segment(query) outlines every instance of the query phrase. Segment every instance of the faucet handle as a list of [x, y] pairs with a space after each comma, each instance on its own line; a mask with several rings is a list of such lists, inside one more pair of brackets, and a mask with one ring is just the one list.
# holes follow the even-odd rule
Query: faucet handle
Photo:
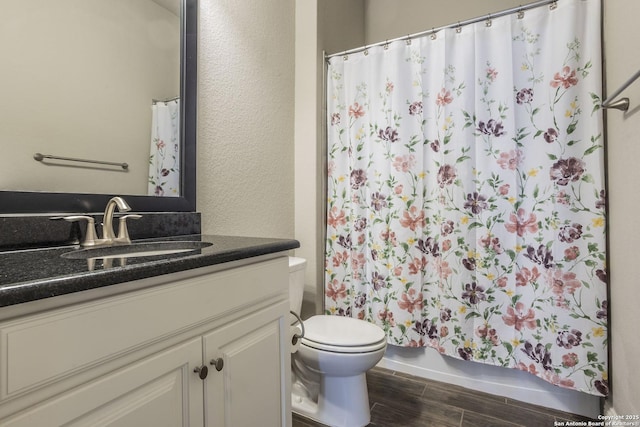
[[136, 214], [128, 214], [123, 216], [119, 217], [119, 223], [117, 241], [121, 243], [131, 243], [131, 241], [128, 232], [126, 221], [128, 219], [139, 219], [143, 216]]
[[77, 215], [73, 215], [60, 218], [69, 222], [73, 222], [85, 220], [87, 221], [87, 225], [84, 239], [81, 244], [81, 246], [91, 246], [95, 245], [96, 239], [95, 225], [95, 221], [93, 217], [89, 216]]

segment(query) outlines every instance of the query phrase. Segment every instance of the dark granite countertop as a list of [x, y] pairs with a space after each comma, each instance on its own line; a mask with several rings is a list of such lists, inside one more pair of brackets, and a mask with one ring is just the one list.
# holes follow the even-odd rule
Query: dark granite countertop
[[300, 246], [297, 240], [209, 235], [189, 235], [160, 240], [181, 240], [211, 242], [211, 246], [188, 252], [147, 257], [127, 258], [124, 262], [119, 259], [89, 261], [85, 259], [70, 259], [61, 257], [62, 254], [80, 249], [77, 245], [42, 249], [0, 252], [0, 308], [9, 306], [142, 279], [264, 255], [295, 249]]

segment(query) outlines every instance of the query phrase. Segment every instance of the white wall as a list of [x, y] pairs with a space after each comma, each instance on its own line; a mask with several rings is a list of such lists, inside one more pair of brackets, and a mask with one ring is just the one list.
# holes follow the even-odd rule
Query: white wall
[[198, 77], [197, 209], [202, 213], [203, 233], [290, 238], [294, 236], [294, 147], [293, 142], [294, 122], [294, 0], [200, 0], [199, 12]]
[[510, 9], [524, 4], [533, 3], [533, 0], [492, 0], [488, 1], [466, 0], [404, 0], [400, 1], [384, 0], [365, 0], [365, 25], [366, 43], [369, 44], [388, 40], [463, 21], [486, 15], [490, 13]]
[[[151, 100], [174, 97], [180, 94], [180, 22], [179, 17], [153, 2], [117, 0], [109, 1], [31, 0], [27, 2], [3, 2], [0, 8], [0, 78], [2, 89], [0, 140], [4, 152], [0, 159], [0, 190], [7, 190], [126, 194], [147, 194], [149, 149], [151, 142]], [[33, 159], [35, 152], [60, 156], [129, 163], [127, 173], [116, 167], [109, 171], [86, 168], [86, 164], [73, 164], [69, 166], [48, 166]]]

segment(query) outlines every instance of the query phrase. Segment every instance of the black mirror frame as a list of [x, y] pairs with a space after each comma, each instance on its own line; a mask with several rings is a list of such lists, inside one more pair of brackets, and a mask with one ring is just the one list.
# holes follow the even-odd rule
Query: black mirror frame
[[182, 96], [181, 103], [182, 165], [181, 190], [180, 197], [164, 197], [109, 194], [60, 193], [13, 191], [0, 191], [0, 214], [24, 214], [70, 212], [98, 213], [102, 211], [110, 198], [118, 195], [123, 196], [135, 212], [196, 212], [196, 162], [197, 108], [197, 52], [198, 0], [183, 0], [181, 7], [182, 44], [181, 49], [181, 82]]

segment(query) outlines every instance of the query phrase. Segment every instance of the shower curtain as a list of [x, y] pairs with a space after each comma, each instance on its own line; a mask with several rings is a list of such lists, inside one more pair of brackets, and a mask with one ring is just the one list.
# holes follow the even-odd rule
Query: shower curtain
[[151, 141], [149, 161], [149, 173], [148, 194], [156, 196], [180, 196], [180, 99], [169, 101], [152, 103], [152, 120]]
[[328, 152], [328, 195], [325, 286], [326, 313], [361, 318], [383, 327], [391, 345], [415, 347], [428, 346], [455, 358], [523, 370], [559, 386], [597, 395], [607, 395], [607, 305], [605, 253], [605, 186], [601, 94], [600, 0], [560, 0], [554, 4], [405, 41], [401, 41], [330, 59], [327, 72]]

